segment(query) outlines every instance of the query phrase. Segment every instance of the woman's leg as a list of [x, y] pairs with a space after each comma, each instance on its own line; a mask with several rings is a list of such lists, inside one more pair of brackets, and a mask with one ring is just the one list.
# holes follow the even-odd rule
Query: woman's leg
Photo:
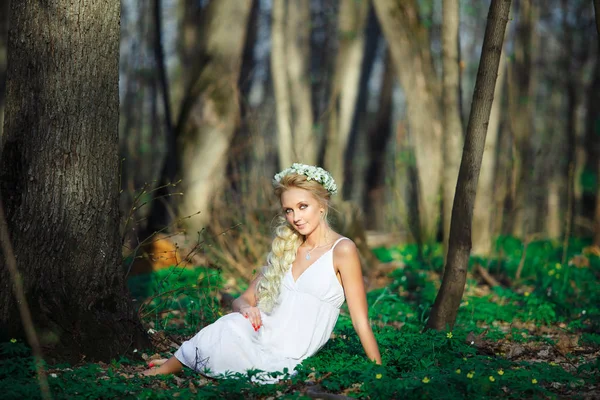
[[150, 368], [143, 372], [143, 375], [147, 376], [162, 375], [176, 373], [183, 369], [183, 365], [176, 357], [170, 357], [165, 363], [161, 365], [157, 368]]

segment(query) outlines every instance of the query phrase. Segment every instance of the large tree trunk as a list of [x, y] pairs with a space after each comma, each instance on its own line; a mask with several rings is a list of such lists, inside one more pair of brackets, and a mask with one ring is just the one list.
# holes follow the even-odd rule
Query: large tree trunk
[[368, 1], [342, 1], [339, 8], [338, 27], [338, 35], [339, 43], [333, 80], [333, 87], [331, 93], [328, 127], [327, 145], [325, 155], [325, 166], [335, 178], [342, 194], [345, 175], [345, 157], [354, 117], [358, 96], [362, 62], [364, 54], [365, 28], [369, 6]]
[[[56, 340], [46, 345], [55, 347], [55, 356], [79, 360], [82, 354], [91, 359], [108, 360], [144, 344], [124, 284], [119, 233], [118, 140], [119, 106], [119, 1], [96, 2], [83, 0], [75, 4], [66, 0], [41, 3], [33, 1], [12, 2], [8, 50], [7, 95], [5, 129], [0, 148], [0, 188], [20, 273], [37, 329]], [[20, 333], [20, 321], [4, 259], [0, 255], [0, 325], [11, 335]]]
[[443, 72], [442, 76], [443, 124], [444, 131], [443, 138], [443, 179], [442, 183], [443, 191], [443, 237], [445, 248], [447, 249], [452, 208], [460, 164], [463, 138], [463, 131], [460, 106], [460, 91], [459, 87], [460, 81], [458, 32], [459, 34], [459, 7], [458, 0], [443, 0], [442, 41], [442, 54]]
[[413, 183], [416, 187], [420, 228], [416, 229], [421, 241], [433, 241], [438, 230], [442, 161], [442, 132], [439, 82], [433, 68], [429, 46], [428, 30], [419, 22], [417, 2], [413, 0], [407, 0], [400, 2], [392, 0], [374, 0], [373, 3], [385, 37], [388, 42], [398, 77], [406, 98], [409, 134], [414, 144], [414, 152], [416, 161], [417, 181]]
[[[195, 235], [210, 221], [210, 205], [212, 200], [221, 190], [225, 176], [228, 149], [239, 120], [238, 82], [246, 33], [246, 28], [252, 6], [252, 0], [220, 0], [210, 2], [202, 14], [202, 22], [199, 29], [197, 53], [205, 55], [206, 62], [202, 65], [199, 73], [190, 83], [192, 104], [189, 110], [190, 120], [187, 126], [182, 131], [178, 149], [182, 159], [183, 199], [179, 212], [180, 217], [196, 215], [185, 222], [190, 234]], [[178, 124], [182, 124], [183, 119], [183, 105]], [[192, 76], [196, 71], [188, 71]]]
[[473, 242], [472, 253], [484, 256], [489, 255], [492, 249], [492, 243], [494, 234], [500, 227], [494, 223], [495, 212], [502, 213], [502, 208], [498, 209], [494, 200], [495, 195], [501, 196], [501, 189], [495, 192], [495, 187], [498, 187], [497, 183], [494, 178], [497, 164], [497, 148], [499, 136], [502, 105], [502, 98], [506, 73], [506, 57], [501, 55], [499, 67], [499, 73], [496, 81], [494, 93], [494, 100], [492, 106], [483, 156], [476, 196], [472, 227], [473, 231]]
[[308, 164], [315, 164], [317, 160], [318, 143], [313, 132], [313, 117], [309, 68], [310, 54], [310, 0], [274, 1], [272, 9], [272, 42], [271, 69], [275, 93], [277, 115], [279, 162], [282, 169], [294, 162], [300, 162]]
[[460, 168], [456, 193], [453, 206], [449, 246], [442, 284], [432, 308], [427, 327], [438, 330], [451, 329], [454, 325], [464, 289], [471, 246], [471, 226], [476, 192], [483, 155], [488, 124], [494, 96], [495, 85], [511, 0], [492, 0], [489, 11], [487, 25], [482, 48], [481, 59], [478, 71]]
[[9, 1], [1, 1], [0, 4], [0, 141], [2, 137], [4, 116], [5, 90], [6, 73], [7, 63], [7, 51], [8, 29], [8, 9]]

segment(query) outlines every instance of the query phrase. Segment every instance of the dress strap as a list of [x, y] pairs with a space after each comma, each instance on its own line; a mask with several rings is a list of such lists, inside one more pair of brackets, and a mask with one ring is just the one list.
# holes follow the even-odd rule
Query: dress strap
[[339, 242], [345, 239], [349, 240], [349, 239], [345, 237], [342, 237], [335, 241], [335, 242], [331, 248], [330, 250], [333, 251], [333, 250]]

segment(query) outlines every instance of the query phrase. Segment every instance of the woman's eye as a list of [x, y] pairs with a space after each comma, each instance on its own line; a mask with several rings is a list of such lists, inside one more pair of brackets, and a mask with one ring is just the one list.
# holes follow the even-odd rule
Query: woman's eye
[[304, 204], [300, 206], [300, 209], [304, 209], [308, 206], [306, 205], [304, 205]]
[[287, 214], [288, 214], [293, 210], [289, 209], [286, 209], [284, 212]]

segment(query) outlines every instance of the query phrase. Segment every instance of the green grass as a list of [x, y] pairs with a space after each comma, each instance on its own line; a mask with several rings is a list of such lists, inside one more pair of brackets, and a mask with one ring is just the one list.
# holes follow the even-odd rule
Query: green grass
[[[373, 250], [384, 261], [401, 261], [404, 266], [391, 272], [387, 286], [368, 292], [369, 312], [385, 365], [379, 366], [367, 360], [345, 309], [339, 319], [333, 337], [318, 354], [306, 360], [288, 380], [276, 385], [256, 385], [246, 377], [209, 381], [187, 369], [180, 377], [138, 378], [134, 373], [143, 369], [142, 348], [131, 360], [124, 357], [109, 364], [89, 363], [76, 368], [67, 365], [49, 366], [49, 381], [54, 398], [139, 398], [143, 399], [182, 398], [306, 398], [309, 382], [319, 385], [320, 390], [360, 398], [378, 399], [549, 398], [591, 398], [598, 394], [593, 387], [599, 379], [600, 321], [600, 259], [583, 251], [588, 242], [572, 239], [564, 264], [562, 249], [559, 244], [548, 241], [533, 242], [525, 249], [522, 243], [512, 238], [499, 238], [497, 245], [497, 257], [489, 259], [472, 259], [468, 279], [456, 324], [452, 332], [423, 331], [431, 305], [435, 299], [442, 263], [440, 246], [429, 246], [423, 250], [424, 260], [419, 260], [413, 245]], [[218, 292], [223, 284], [223, 276], [205, 268], [187, 270], [174, 268], [153, 275], [130, 280], [130, 288], [140, 307], [146, 325], [179, 338], [187, 337], [223, 314], [218, 305]], [[0, 344], [0, 394], [7, 399], [40, 398], [29, 350], [21, 341]], [[478, 262], [505, 285], [491, 289], [481, 284], [474, 272]], [[519, 263], [524, 263], [520, 280], [515, 277]]]

